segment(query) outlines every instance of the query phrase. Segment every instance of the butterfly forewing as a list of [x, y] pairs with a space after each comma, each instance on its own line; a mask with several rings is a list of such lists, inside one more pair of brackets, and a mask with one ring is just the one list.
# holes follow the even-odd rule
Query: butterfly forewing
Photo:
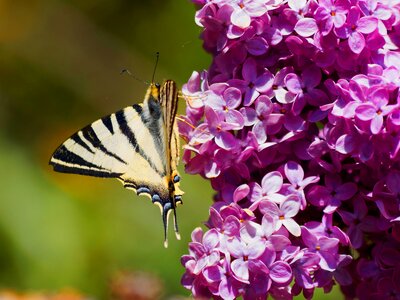
[[[174, 180], [178, 174], [176, 168], [179, 144], [175, 119], [177, 108], [177, 95], [176, 84], [169, 80], [160, 88], [153, 83], [149, 88], [143, 103], [127, 107], [117, 112], [96, 121], [74, 134], [61, 145], [54, 153], [50, 161], [56, 171], [102, 177], [110, 177], [120, 179], [126, 188], [134, 189], [138, 194], [147, 194], [151, 197], [152, 201], [160, 206], [166, 232], [168, 220], [168, 215], [171, 209], [175, 212], [176, 202], [181, 202], [180, 197], [183, 193], [179, 188], [179, 183]], [[177, 232], [177, 225], [174, 226]]]

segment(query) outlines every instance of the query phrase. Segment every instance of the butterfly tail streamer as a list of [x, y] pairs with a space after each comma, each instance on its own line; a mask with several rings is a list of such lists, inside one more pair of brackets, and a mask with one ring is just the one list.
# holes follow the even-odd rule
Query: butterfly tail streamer
[[163, 208], [162, 215], [164, 230], [164, 247], [167, 248], [168, 246], [168, 235], [167, 237], [168, 229], [168, 222], [169, 216], [171, 212], [171, 210], [170, 206], [166, 207], [165, 205]]
[[181, 238], [179, 231], [177, 219], [176, 209], [176, 205], [173, 210], [174, 216], [174, 229], [177, 240], [180, 240]]

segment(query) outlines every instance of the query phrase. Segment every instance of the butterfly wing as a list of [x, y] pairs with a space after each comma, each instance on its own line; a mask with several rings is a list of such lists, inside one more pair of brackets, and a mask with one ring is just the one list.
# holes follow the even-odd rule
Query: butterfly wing
[[142, 105], [135, 104], [94, 122], [74, 134], [61, 145], [54, 153], [50, 160], [50, 164], [54, 166], [54, 171], [87, 175], [101, 177], [108, 177], [119, 178], [128, 176], [139, 185], [144, 181], [139, 178], [149, 178], [154, 180], [146, 180], [151, 186], [159, 185], [163, 176], [165, 176], [165, 162], [163, 158], [156, 149], [160, 145], [156, 145], [151, 137], [151, 132], [147, 129], [142, 120], [141, 115], [143, 111]]
[[[55, 171], [101, 177], [117, 178], [123, 183], [124, 187], [135, 190], [137, 194], [149, 195], [153, 203], [159, 205], [162, 214], [166, 239], [169, 212], [173, 209], [175, 217], [176, 202], [181, 202], [182, 192], [179, 188], [179, 178], [176, 168], [179, 143], [175, 120], [177, 101], [176, 84], [172, 81], [166, 81], [161, 89], [155, 85], [151, 85], [142, 104], [130, 106], [94, 122], [73, 135], [62, 144], [54, 153], [50, 161]], [[175, 221], [175, 230], [177, 233], [177, 225]]]

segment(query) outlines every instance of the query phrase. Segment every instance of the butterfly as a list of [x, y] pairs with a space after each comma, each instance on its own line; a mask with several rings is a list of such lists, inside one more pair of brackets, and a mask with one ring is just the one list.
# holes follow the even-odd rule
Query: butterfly
[[180, 239], [176, 214], [176, 204], [182, 204], [183, 191], [179, 188], [180, 178], [177, 169], [179, 158], [179, 139], [176, 120], [178, 100], [178, 93], [176, 83], [171, 80], [166, 80], [162, 85], [151, 83], [141, 104], [134, 104], [94, 122], [75, 133], [57, 148], [49, 162], [55, 171], [108, 178], [116, 178], [121, 181], [125, 188], [132, 189], [139, 195], [143, 194], [149, 196], [153, 203], [160, 207], [164, 229], [164, 247], [168, 245], [167, 234], [169, 214], [173, 211], [174, 219], [174, 229], [177, 239]]

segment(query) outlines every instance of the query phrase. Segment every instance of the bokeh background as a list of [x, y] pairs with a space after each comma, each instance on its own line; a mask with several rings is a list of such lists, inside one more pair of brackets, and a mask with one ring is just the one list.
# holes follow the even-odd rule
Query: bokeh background
[[[53, 172], [47, 162], [55, 148], [73, 133], [94, 120], [129, 105], [142, 101], [147, 85], [119, 72], [125, 68], [144, 81], [150, 81], [155, 61], [155, 52], [161, 52], [155, 80], [174, 79], [181, 86], [189, 77], [192, 71], [207, 68], [211, 58], [202, 50], [199, 38], [200, 29], [193, 23], [195, 8], [189, 1], [163, 0], [130, 1], [126, 0], [0, 0], [0, 288], [27, 292], [38, 291], [49, 292], [70, 288], [97, 299], [109, 299], [110, 283], [116, 273], [141, 271], [158, 277], [164, 287], [163, 298], [167, 299], [173, 295], [190, 295], [180, 284], [180, 278], [184, 270], [180, 263], [180, 256], [186, 252], [191, 230], [206, 220], [212, 194], [209, 183], [196, 176], [185, 175], [181, 166], [182, 188], [186, 193], [183, 206], [179, 207], [178, 214], [182, 240], [177, 242], [171, 230], [169, 249], [164, 249], [162, 224], [159, 209], [145, 197], [139, 197], [127, 190], [116, 180], [108, 180]], [[185, 102], [180, 102], [180, 113], [184, 112]]]
[[[95, 299], [110, 299], [112, 290], [120, 289], [120, 300], [139, 299], [129, 295], [126, 285], [143, 287], [164, 299], [176, 299], [190, 296], [189, 292], [180, 286], [180, 278], [184, 270], [180, 263], [180, 255], [186, 254], [191, 231], [207, 219], [208, 209], [212, 201], [212, 191], [208, 182], [196, 176], [185, 175], [181, 166], [182, 188], [185, 192], [183, 206], [179, 207], [178, 214], [182, 240], [176, 241], [171, 231], [168, 250], [163, 248], [163, 230], [158, 208], [152, 205], [149, 200], [124, 189], [117, 180], [109, 180], [53, 172], [47, 162], [58, 145], [80, 128], [105, 115], [142, 100], [147, 86], [142, 82], [120, 73], [121, 69], [129, 69], [131, 73], [145, 81], [150, 81], [157, 51], [161, 54], [155, 80], [174, 79], [181, 86], [190, 76], [193, 70], [207, 69], [212, 58], [202, 50], [199, 29], [194, 22], [195, 7], [187, 0], [0, 0], [0, 289], [25, 293], [52, 293], [67, 289], [66, 297], [57, 299], [74, 299], [76, 293]], [[181, 100], [179, 113], [184, 113], [185, 102]], [[338, 299], [338, 292], [329, 295], [331, 299]]]

